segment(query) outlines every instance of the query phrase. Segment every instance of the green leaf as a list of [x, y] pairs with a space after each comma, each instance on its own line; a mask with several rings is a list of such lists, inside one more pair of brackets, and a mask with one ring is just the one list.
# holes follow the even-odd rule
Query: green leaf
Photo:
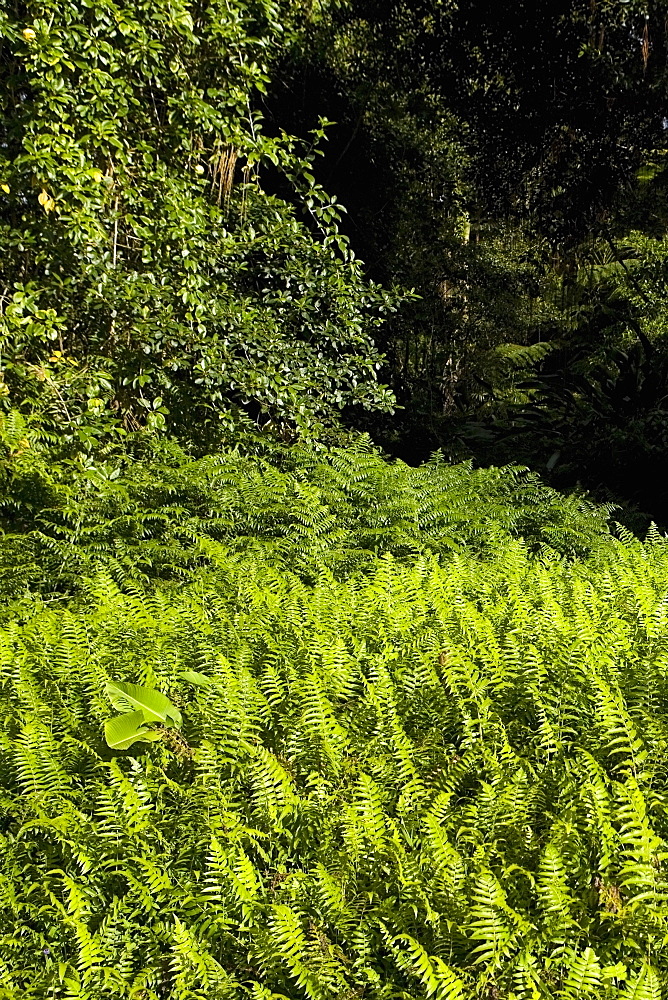
[[215, 683], [214, 679], [208, 676], [198, 672], [190, 670], [181, 673], [180, 677], [187, 682], [196, 686], [210, 686]]
[[179, 728], [182, 722], [181, 714], [168, 698], [159, 691], [135, 684], [109, 681], [106, 686], [106, 692], [113, 706], [121, 712], [130, 712], [141, 711], [144, 722], [159, 722]]
[[105, 724], [105, 738], [108, 746], [114, 749], [124, 750], [129, 748], [133, 743], [138, 741], [151, 742], [161, 739], [161, 734], [159, 730], [145, 728], [143, 711], [136, 711], [120, 716], [116, 716], [107, 720]]

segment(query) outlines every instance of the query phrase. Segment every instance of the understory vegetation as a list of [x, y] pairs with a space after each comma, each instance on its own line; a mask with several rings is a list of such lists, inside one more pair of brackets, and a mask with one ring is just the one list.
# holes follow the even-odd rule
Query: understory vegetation
[[16, 415], [3, 424], [5, 443], [2, 544], [4, 608], [0, 628], [1, 735], [0, 990], [10, 1000], [29, 998], [331, 998], [659, 998], [667, 969], [668, 804], [666, 800], [668, 547], [656, 529], [641, 543], [583, 496], [562, 497], [525, 470], [450, 466], [438, 457], [416, 469], [381, 458], [367, 441], [343, 449], [286, 448], [264, 458], [231, 451], [194, 460], [169, 443], [115, 469], [53, 470]]
[[0, 466], [0, 512], [5, 528], [0, 547], [0, 596], [17, 599], [25, 592], [69, 595], [77, 592], [83, 581], [103, 569], [121, 585], [186, 580], [210, 564], [218, 550], [252, 554], [311, 579], [320, 566], [341, 575], [365, 569], [382, 553], [402, 558], [464, 550], [488, 551], [509, 537], [523, 538], [532, 551], [584, 556], [600, 541], [614, 506], [596, 506], [584, 494], [564, 497], [522, 467], [472, 469], [470, 464], [448, 465], [438, 454], [420, 468], [388, 462], [363, 438], [345, 448], [284, 448], [261, 458], [229, 450], [194, 460], [173, 443], [152, 442], [139, 458], [120, 457], [121, 464], [98, 467], [52, 466], [38, 442], [31, 441], [19, 416], [12, 414], [0, 424], [0, 447], [4, 441], [4, 461]]
[[[0, 864], [0, 989], [7, 998], [48, 997], [319, 998], [660, 998], [667, 968], [668, 804], [666, 799], [668, 548], [657, 532], [644, 543], [600, 534], [588, 557], [570, 560], [550, 547], [533, 556], [524, 541], [497, 533], [492, 547], [462, 546], [438, 556], [442, 534], [424, 529], [424, 552], [402, 560], [387, 543], [362, 569], [341, 573], [284, 536], [280, 562], [247, 548], [207, 547], [208, 566], [182, 586], [119, 586], [107, 570], [84, 581], [75, 599], [25, 598], [0, 630], [2, 698], [2, 860]], [[113, 712], [109, 681], [166, 695], [180, 724], [156, 722], [123, 753], [105, 743], [105, 726]]]
[[668, 10], [664, 0], [564, 2], [421, 0], [0, 0], [0, 922], [0, 1000], [667, 1000], [668, 986], [668, 493], [661, 481], [668, 447], [668, 229], [665, 95]]

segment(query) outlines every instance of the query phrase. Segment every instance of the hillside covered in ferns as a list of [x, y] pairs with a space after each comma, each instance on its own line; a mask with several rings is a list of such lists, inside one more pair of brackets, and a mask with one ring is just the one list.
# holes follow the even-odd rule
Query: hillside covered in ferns
[[664, 0], [529, 1], [379, 0], [0, 0], [0, 921], [0, 1000], [668, 1000], [668, 498], [661, 474], [668, 452], [666, 68], [668, 9]]

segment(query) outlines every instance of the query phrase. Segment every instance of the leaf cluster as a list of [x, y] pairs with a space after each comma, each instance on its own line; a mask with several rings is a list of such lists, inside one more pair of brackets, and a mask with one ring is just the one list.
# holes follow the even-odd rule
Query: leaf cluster
[[[216, 0], [204, 5], [182, 0], [167, 4], [40, 0], [0, 13], [0, 57], [6, 82], [0, 107], [0, 401], [38, 418], [74, 454], [141, 428], [172, 431], [201, 444], [264, 426], [278, 437], [314, 436], [346, 406], [392, 409], [391, 394], [378, 383], [379, 358], [371, 336], [397, 299], [367, 281], [338, 227], [342, 211], [310, 172], [324, 129], [316, 126], [308, 141], [296, 141], [281, 128], [265, 133], [257, 106], [279, 53], [304, 29], [302, 4]], [[276, 197], [264, 181], [281, 176], [289, 197]]]

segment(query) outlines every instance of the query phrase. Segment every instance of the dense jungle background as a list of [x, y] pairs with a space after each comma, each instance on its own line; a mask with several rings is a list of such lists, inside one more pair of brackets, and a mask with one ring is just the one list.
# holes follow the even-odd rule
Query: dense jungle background
[[146, 428], [164, 428], [191, 447], [251, 436], [289, 441], [335, 426], [366, 430], [389, 453], [416, 464], [434, 451], [481, 464], [525, 463], [562, 488], [581, 483], [598, 496], [638, 508], [633, 524], [668, 518], [660, 471], [667, 444], [665, 415], [666, 37], [664, 7], [614, 0], [572, 3], [338, 2], [226, 7], [214, 32], [207, 10], [176, 6], [165, 22], [147, 9], [36, 6], [34, 28], [20, 29], [26, 12], [5, 4], [2, 64], [5, 83], [0, 163], [3, 228], [2, 364], [4, 401], [80, 456]]
[[668, 995], [668, 275], [668, 6], [665, 0], [24, 0], [0, 0], [0, 1000], [661, 1000]]
[[390, 417], [362, 422], [390, 452], [416, 462], [437, 448], [454, 457], [470, 456], [480, 463], [524, 462], [563, 487], [581, 482], [601, 495], [631, 500], [656, 518], [665, 518], [666, 495], [659, 472], [665, 448], [665, 357], [662, 349], [665, 239], [666, 61], [665, 10], [662, 6], [592, 3], [475, 3], [362, 3], [339, 7], [313, 32], [312, 41], [284, 63], [267, 106], [270, 121], [289, 122], [290, 131], [324, 113], [334, 121], [317, 174], [348, 210], [342, 226], [374, 281], [416, 291], [420, 297], [404, 303], [375, 339], [387, 358], [382, 372], [402, 407]]

